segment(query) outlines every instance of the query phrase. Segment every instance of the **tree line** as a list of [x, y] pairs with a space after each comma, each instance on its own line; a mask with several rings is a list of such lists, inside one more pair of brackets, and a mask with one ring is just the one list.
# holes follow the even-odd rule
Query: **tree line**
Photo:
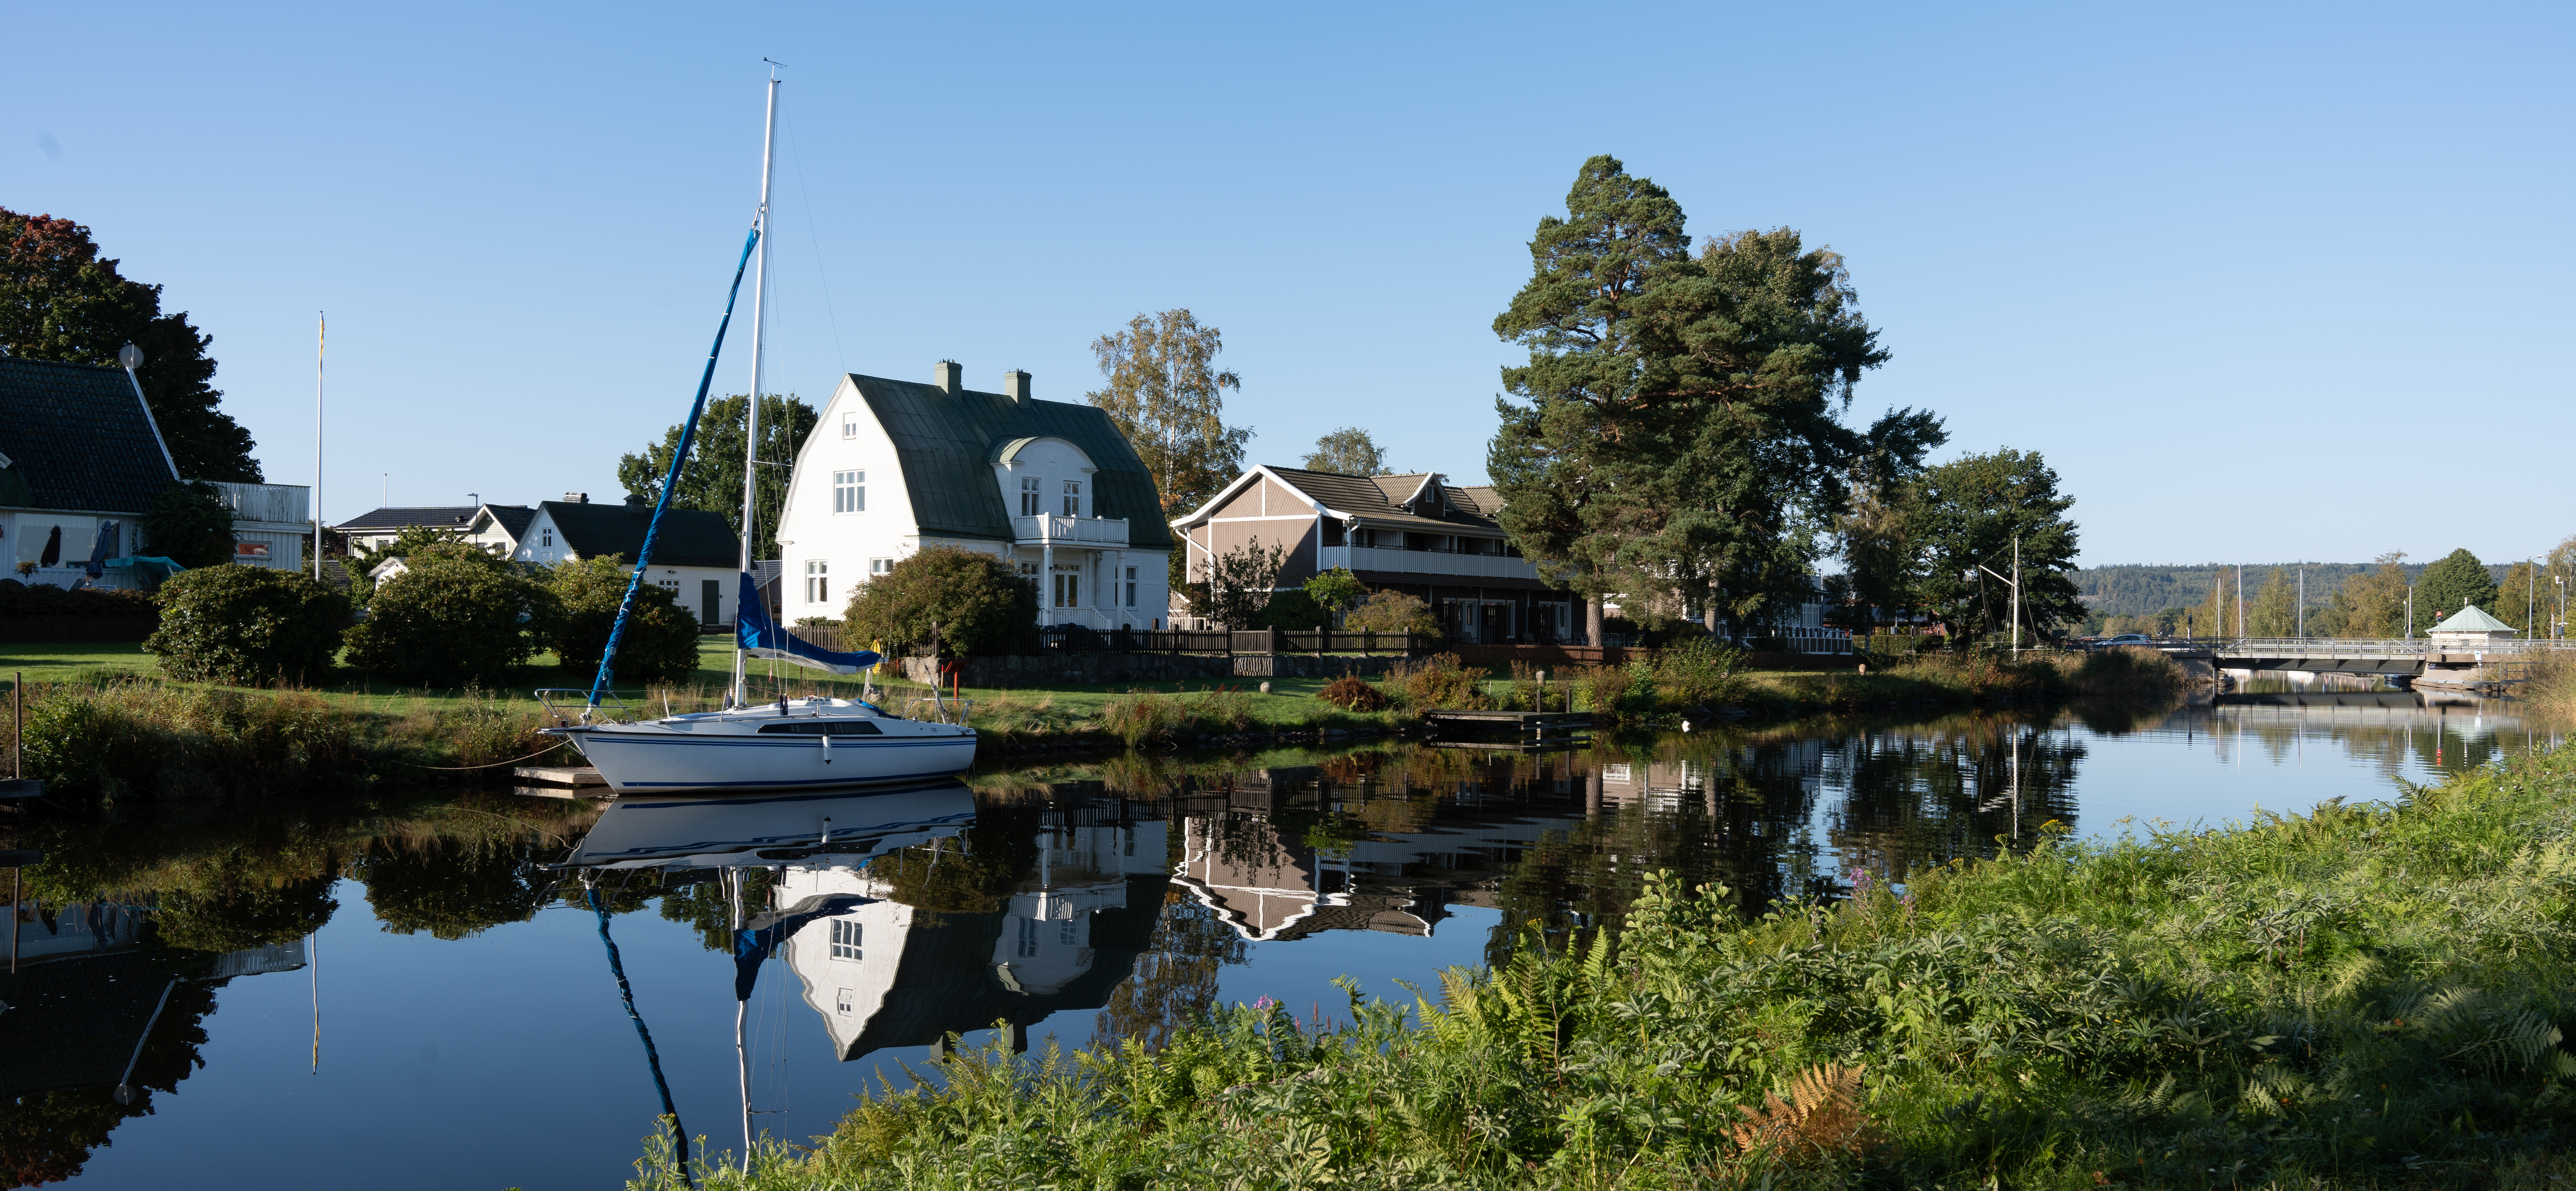
[[2501, 575], [2464, 547], [2411, 574], [2404, 552], [2383, 553], [2372, 566], [2327, 584], [2310, 579], [2303, 604], [2297, 566], [2250, 569], [2219, 568], [2208, 595], [2191, 606], [2172, 606], [2153, 612], [2095, 616], [2097, 632], [2115, 634], [2392, 639], [2421, 634], [2466, 607], [2476, 607], [2506, 624], [2538, 637], [2562, 636], [2563, 601], [2576, 596], [2576, 536], [2570, 537], [2536, 560], [2516, 561]]

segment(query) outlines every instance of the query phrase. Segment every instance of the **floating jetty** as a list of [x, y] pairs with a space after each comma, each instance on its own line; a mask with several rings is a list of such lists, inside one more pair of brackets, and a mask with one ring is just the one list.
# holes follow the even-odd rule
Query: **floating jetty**
[[[1575, 733], [1594, 726], [1591, 713], [1470, 710], [1431, 710], [1422, 715], [1428, 743], [1440, 747], [1512, 749], [1532, 749], [1570, 747], [1589, 742]], [[1508, 739], [1491, 739], [1506, 734]]]
[[513, 792], [523, 796], [569, 799], [607, 799], [613, 796], [597, 769], [588, 767], [536, 766], [520, 766], [513, 769], [513, 775], [522, 782]]

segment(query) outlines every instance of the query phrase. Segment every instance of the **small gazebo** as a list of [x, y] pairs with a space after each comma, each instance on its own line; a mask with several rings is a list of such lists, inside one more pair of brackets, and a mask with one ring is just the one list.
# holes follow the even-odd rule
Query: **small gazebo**
[[2429, 632], [2430, 639], [2438, 646], [2454, 646], [2475, 649], [2495, 641], [2510, 640], [2520, 636], [2520, 631], [2473, 605], [2465, 605], [2460, 611], [2431, 628]]

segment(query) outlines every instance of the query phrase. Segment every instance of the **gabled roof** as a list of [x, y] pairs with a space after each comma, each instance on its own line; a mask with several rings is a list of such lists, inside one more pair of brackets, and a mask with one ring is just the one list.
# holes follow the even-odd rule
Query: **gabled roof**
[[2519, 633], [2519, 629], [2503, 622], [2471, 604], [2433, 627], [2431, 632], [2489, 633]]
[[[536, 508], [552, 520], [566, 548], [586, 558], [614, 554], [634, 563], [653, 510], [649, 504], [603, 504], [545, 501]], [[652, 561], [655, 565], [730, 568], [740, 565], [739, 540], [721, 514], [700, 510], [674, 508], [666, 511]]]
[[479, 523], [483, 514], [489, 514], [493, 521], [514, 543], [522, 540], [528, 528], [536, 518], [536, 510], [528, 506], [486, 504], [475, 511], [476, 515], [466, 522], [469, 527]]
[[1005, 988], [993, 973], [993, 957], [1008, 921], [1006, 914], [916, 911], [887, 994], [843, 1052], [844, 1062], [886, 1047], [928, 1044], [951, 1032], [972, 1032], [1004, 1018], [1026, 1028], [1057, 1012], [1100, 1008], [1132, 972], [1136, 957], [1145, 949], [1161, 910], [1168, 878], [1160, 873], [1127, 875], [1124, 907], [1093, 910], [1088, 939], [1095, 956], [1092, 966], [1054, 993], [1019, 993]]
[[0, 453], [11, 461], [0, 473], [0, 504], [24, 508], [140, 514], [177, 477], [129, 379], [122, 369], [50, 362], [0, 356]]
[[1166, 551], [1172, 546], [1151, 474], [1105, 412], [1089, 405], [1012, 398], [1002, 394], [963, 390], [953, 393], [933, 385], [849, 373], [845, 380], [854, 386], [894, 445], [920, 531], [926, 534], [1007, 541], [1015, 539], [1010, 513], [990, 465], [1017, 439], [1060, 437], [1084, 451], [1097, 471], [1091, 476], [1093, 509], [1100, 517], [1128, 519], [1131, 548]]
[[474, 506], [449, 507], [386, 507], [373, 510], [333, 527], [342, 531], [394, 531], [417, 526], [462, 530], [476, 510]]
[[[1447, 529], [1468, 528], [1500, 532], [1493, 516], [1502, 503], [1490, 487], [1467, 488], [1448, 484], [1437, 472], [1367, 477], [1301, 469], [1262, 465], [1252, 468], [1200, 508], [1177, 520], [1175, 524], [1194, 525], [1206, 520], [1218, 506], [1257, 476], [1266, 475], [1317, 503], [1336, 517], [1357, 518], [1365, 524]], [[1406, 503], [1436, 485], [1447, 511], [1435, 517], [1408, 511]]]

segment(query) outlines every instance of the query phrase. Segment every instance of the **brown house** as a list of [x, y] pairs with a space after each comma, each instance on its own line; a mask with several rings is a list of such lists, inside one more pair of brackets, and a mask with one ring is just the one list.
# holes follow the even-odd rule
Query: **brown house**
[[1184, 542], [1190, 580], [1206, 579], [1210, 560], [1255, 542], [1289, 549], [1276, 589], [1292, 589], [1319, 572], [1346, 567], [1371, 589], [1394, 589], [1426, 599], [1454, 641], [1465, 643], [1570, 643], [1581, 637], [1580, 606], [1568, 592], [1552, 590], [1509, 543], [1495, 518], [1501, 503], [1493, 488], [1452, 486], [1438, 472], [1369, 477], [1256, 465], [1200, 508], [1171, 523]]

